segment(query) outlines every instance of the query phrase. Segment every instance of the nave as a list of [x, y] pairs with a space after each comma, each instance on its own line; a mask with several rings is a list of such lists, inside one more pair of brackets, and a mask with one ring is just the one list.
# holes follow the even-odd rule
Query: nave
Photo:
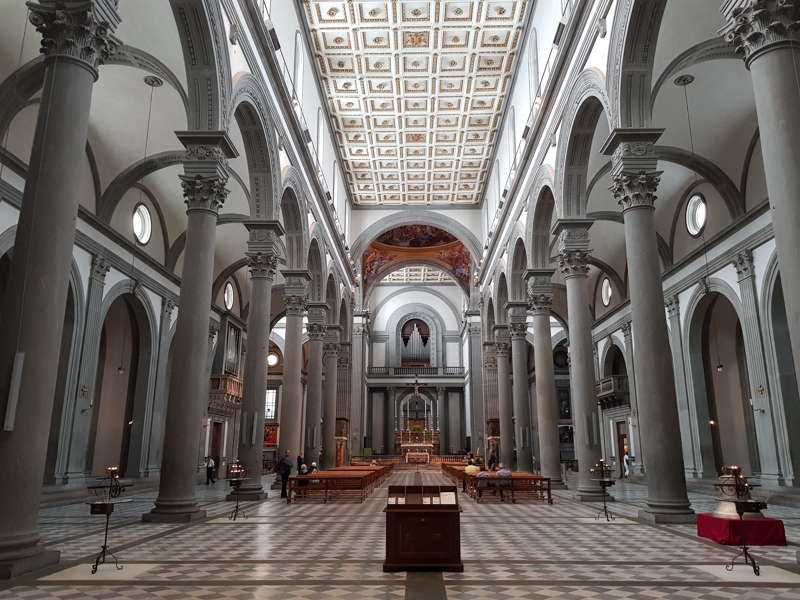
[[[344, 598], [351, 600], [402, 599], [447, 600], [562, 599], [655, 599], [659, 598], [776, 600], [800, 598], [800, 578], [795, 557], [800, 539], [800, 509], [771, 506], [764, 514], [784, 519], [789, 547], [761, 547], [754, 551], [763, 568], [757, 583], [750, 569], [740, 564], [729, 574], [722, 565], [733, 557], [737, 549], [712, 544], [695, 536], [694, 525], [650, 526], [633, 520], [647, 497], [645, 486], [620, 481], [615, 488], [614, 521], [596, 520], [597, 506], [573, 501], [568, 491], [554, 490], [554, 505], [477, 503], [460, 493], [463, 573], [384, 573], [381, 567], [384, 554], [384, 512], [388, 485], [444, 485], [449, 483], [436, 467], [396, 471], [362, 504], [287, 504], [276, 495], [267, 500], [242, 504], [248, 518], [229, 521], [230, 503], [224, 502], [225, 482], [195, 488], [196, 496], [209, 518], [189, 525], [142, 523], [140, 514], [150, 509], [154, 494], [138, 494], [113, 517], [109, 543], [124, 568], [118, 572], [110, 565], [102, 566], [96, 575], [90, 575], [90, 564], [102, 541], [102, 517], [88, 517], [82, 503], [41, 510], [40, 525], [46, 547], [61, 550], [61, 564], [34, 577], [19, 579], [0, 590], [2, 600], [105, 599], [133, 600], [138, 598], [248, 600]], [[716, 503], [708, 494], [690, 494], [691, 503], [700, 512], [712, 511]]]

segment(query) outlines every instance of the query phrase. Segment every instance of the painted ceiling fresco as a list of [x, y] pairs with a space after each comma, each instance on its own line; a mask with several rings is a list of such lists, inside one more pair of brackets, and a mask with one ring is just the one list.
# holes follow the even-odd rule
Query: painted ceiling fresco
[[383, 234], [369, 245], [362, 256], [362, 278], [365, 288], [381, 279], [394, 271], [414, 265], [427, 265], [440, 268], [451, 276], [468, 291], [470, 273], [471, 255], [465, 246], [452, 235], [436, 227], [421, 225], [411, 225], [397, 228]]

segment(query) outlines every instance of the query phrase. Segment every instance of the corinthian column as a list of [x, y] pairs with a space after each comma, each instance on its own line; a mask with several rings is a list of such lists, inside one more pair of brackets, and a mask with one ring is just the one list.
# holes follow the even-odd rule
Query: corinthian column
[[533, 460], [527, 361], [527, 302], [508, 302], [508, 309], [512, 356], [512, 371], [513, 383], [512, 388], [515, 437], [517, 450], [516, 459], [516, 470], [533, 473]]
[[751, 74], [758, 120], [761, 148], [778, 256], [789, 331], [796, 374], [800, 375], [800, 246], [797, 242], [797, 234], [800, 229], [800, 137], [800, 87], [797, 82], [800, 59], [800, 2], [784, 0], [726, 0], [720, 8], [726, 23], [720, 32], [742, 56]]
[[306, 429], [304, 453], [303, 455], [307, 465], [321, 460], [322, 437], [321, 432], [323, 394], [322, 389], [323, 347], [327, 329], [325, 323], [326, 303], [308, 302], [308, 318], [307, 333], [309, 338], [308, 345], [308, 355], [306, 399]]
[[303, 396], [302, 375], [303, 358], [302, 353], [302, 340], [303, 318], [306, 306], [306, 289], [310, 276], [306, 270], [282, 270], [286, 281], [285, 290], [286, 316], [286, 334], [284, 356], [283, 395], [281, 403], [281, 417], [279, 423], [279, 456], [283, 456], [286, 450], [290, 451], [295, 460], [300, 451]]
[[269, 352], [269, 329], [272, 286], [277, 269], [279, 251], [278, 240], [285, 230], [278, 221], [251, 221], [244, 224], [249, 232], [247, 259], [251, 285], [251, 298], [248, 318], [244, 376], [244, 392], [241, 407], [241, 421], [238, 452], [238, 458], [245, 467], [248, 480], [229, 497], [251, 500], [262, 500], [268, 496], [262, 487], [264, 419], [267, 383], [267, 359]]
[[639, 422], [646, 445], [644, 449], [648, 480], [647, 508], [639, 512], [639, 518], [653, 523], [691, 522], [695, 519], [687, 495], [675, 383], [666, 319], [654, 216], [655, 194], [660, 178], [653, 146], [663, 130], [618, 130], [611, 133], [603, 152], [612, 155], [612, 192], [623, 212], [626, 248], [630, 285], [630, 301], [633, 327], [634, 363], [636, 378], [636, 395], [639, 402]]
[[205, 517], [205, 511], [198, 509], [194, 494], [198, 468], [198, 451], [202, 420], [208, 401], [208, 380], [207, 376], [209, 320], [213, 279], [215, 236], [218, 212], [228, 194], [226, 160], [237, 155], [225, 132], [177, 132], [178, 137], [187, 150], [183, 173], [180, 177], [187, 206], [187, 234], [174, 345], [173, 364], [171, 373], [159, 491], [153, 510], [143, 515], [145, 522], [183, 522]]
[[496, 326], [494, 331], [495, 339], [495, 354], [497, 362], [497, 384], [500, 430], [500, 460], [507, 468], [511, 469], [514, 462], [513, 420], [512, 414], [511, 377], [509, 365], [510, 348], [508, 330], [507, 326]]
[[39, 543], [37, 516], [45, 466], [50, 420], [54, 398], [58, 364], [79, 200], [82, 192], [73, 182], [84, 158], [93, 86], [98, 77], [97, 67], [117, 48], [110, 35], [119, 23], [115, 1], [109, 0], [64, 3], [44, 0], [28, 3], [31, 21], [42, 36], [41, 48], [45, 66], [44, 81], [27, 178], [18, 223], [8, 285], [3, 299], [0, 329], [0, 413], [3, 427], [0, 436], [0, 456], [5, 457], [4, 478], [10, 492], [0, 497], [0, 577], [10, 577], [58, 561], [59, 552], [43, 550]]
[[550, 319], [553, 299], [551, 277], [554, 271], [547, 269], [528, 271], [527, 276], [531, 277], [528, 296], [530, 310], [533, 315], [534, 343], [535, 381], [541, 474], [551, 479], [551, 486], [555, 488], [563, 487], [561, 476], [560, 447], [558, 435], [558, 410], [555, 386]]
[[339, 333], [339, 325], [328, 324], [327, 329], [327, 335], [323, 350], [323, 364], [325, 376], [323, 418], [323, 445], [322, 469], [336, 467], [336, 427], [338, 383]]
[[600, 444], [598, 409], [595, 395], [592, 339], [591, 332], [592, 321], [590, 312], [587, 285], [589, 250], [589, 239], [588, 230], [592, 222], [588, 219], [559, 220], [554, 231], [560, 241], [559, 267], [566, 282], [568, 311], [571, 397], [573, 405], [574, 443], [578, 464], [578, 482], [575, 497], [581, 501], [601, 501], [604, 491], [589, 470], [602, 456]]

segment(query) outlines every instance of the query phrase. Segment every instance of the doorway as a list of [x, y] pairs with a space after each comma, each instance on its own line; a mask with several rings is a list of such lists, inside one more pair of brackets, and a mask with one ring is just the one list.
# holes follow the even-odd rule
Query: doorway
[[624, 457], [629, 450], [628, 433], [628, 425], [625, 420], [615, 421], [616, 437], [617, 455], [619, 458], [619, 469], [620, 467], [619, 475], [621, 479], [625, 476]]
[[213, 459], [215, 464], [215, 478], [219, 468], [222, 450], [223, 436], [223, 429], [224, 425], [222, 422], [214, 421], [212, 422], [210, 455]]

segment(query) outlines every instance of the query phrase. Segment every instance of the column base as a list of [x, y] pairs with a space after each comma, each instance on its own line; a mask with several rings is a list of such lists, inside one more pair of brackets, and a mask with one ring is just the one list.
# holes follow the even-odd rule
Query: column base
[[148, 513], [142, 514], [142, 522], [159, 523], [186, 523], [193, 522], [205, 519], [207, 514], [205, 510], [196, 510], [192, 512], [156, 512], [158, 509], [155, 509]]
[[566, 483], [560, 479], [556, 480], [556, 479], [551, 478], [551, 483], [550, 481], [551, 490], [564, 490], [569, 489]]
[[637, 520], [641, 523], [653, 525], [662, 524], [690, 524], [696, 522], [696, 514], [690, 509], [686, 512], [659, 512], [649, 509], [641, 509], [637, 515]]
[[605, 496], [605, 502], [613, 502], [615, 501], [614, 497], [607, 493], [603, 488], [597, 487], [589, 487], [581, 488], [579, 484], [573, 496], [574, 499], [579, 502], [603, 502]]
[[260, 486], [259, 488], [235, 490], [228, 494], [225, 499], [227, 501], [236, 501], [238, 497], [239, 501], [261, 501], [268, 498], [268, 494]]
[[57, 564], [60, 558], [60, 551], [52, 550], [48, 550], [41, 548], [38, 552], [30, 556], [14, 559], [0, 561], [0, 579], [10, 579]]

